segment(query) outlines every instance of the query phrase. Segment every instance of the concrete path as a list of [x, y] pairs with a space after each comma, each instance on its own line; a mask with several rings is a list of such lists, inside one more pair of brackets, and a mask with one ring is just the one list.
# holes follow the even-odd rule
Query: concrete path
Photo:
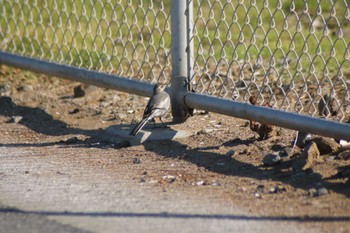
[[[104, 159], [102, 151], [95, 148], [91, 149], [61, 148], [57, 146], [40, 148], [40, 153], [37, 147], [4, 146], [0, 147], [0, 204], [0, 232], [105, 232], [187, 232], [191, 233], [200, 232], [313, 232], [309, 229], [303, 229], [298, 221], [287, 221], [278, 218], [253, 216], [245, 211], [217, 199], [217, 194], [211, 193], [195, 195], [192, 190], [165, 191], [159, 186], [149, 183], [142, 183], [134, 179], [136, 171], [131, 171], [130, 167], [121, 165], [119, 170], [112, 170], [107, 167], [98, 166], [98, 158]], [[77, 152], [89, 156], [89, 160], [95, 159], [95, 163], [85, 163], [73, 155]]]

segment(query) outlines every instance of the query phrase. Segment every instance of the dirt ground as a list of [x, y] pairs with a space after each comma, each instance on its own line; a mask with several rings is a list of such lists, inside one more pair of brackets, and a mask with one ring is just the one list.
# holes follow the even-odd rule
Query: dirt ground
[[[83, 164], [97, 163], [110, 172], [125, 164], [135, 167], [133, 179], [135, 183], [149, 183], [163, 190], [180, 193], [189, 190], [205, 199], [206, 193], [217, 193], [220, 199], [230, 205], [235, 205], [259, 216], [266, 216], [299, 221], [309, 226], [316, 226], [320, 231], [331, 232], [350, 232], [350, 183], [349, 179], [350, 157], [340, 157], [335, 153], [322, 154], [308, 169], [295, 168], [303, 148], [295, 147], [288, 156], [284, 154], [285, 148], [290, 148], [297, 132], [281, 128], [276, 129], [277, 135], [265, 140], [258, 140], [258, 135], [250, 130], [248, 121], [211, 113], [198, 112], [178, 127], [194, 133], [188, 138], [168, 141], [146, 142], [141, 145], [132, 146], [126, 141], [106, 133], [104, 129], [112, 125], [135, 123], [140, 120], [147, 98], [81, 84], [2, 66], [0, 70], [0, 124], [3, 129], [0, 143], [2, 147], [25, 147], [35, 146], [38, 151], [57, 146], [76, 150], [77, 156], [83, 150], [93, 148], [103, 151], [118, 152], [118, 156], [96, 159], [90, 159], [86, 156], [78, 158]], [[267, 154], [281, 154], [281, 161], [270, 166], [265, 166], [262, 161]], [[6, 143], [8, 138], [17, 139], [18, 142]], [[16, 130], [10, 130], [12, 125], [22, 125]], [[164, 121], [171, 121], [170, 114]]]

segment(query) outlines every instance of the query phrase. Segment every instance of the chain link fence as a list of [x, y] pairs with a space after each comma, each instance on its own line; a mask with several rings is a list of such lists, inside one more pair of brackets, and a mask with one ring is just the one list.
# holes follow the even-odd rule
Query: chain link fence
[[0, 5], [0, 32], [1, 50], [45, 60], [73, 66], [106, 72], [126, 77], [134, 78], [150, 82], [168, 82], [165, 77], [170, 77], [171, 70], [170, 57], [171, 36], [170, 31], [170, 10], [169, 1], [157, 1], [97, 0], [76, 0], [72, 1], [66, 0], [25, 0], [21, 1], [9, 0], [1, 0]]
[[[188, 42], [191, 50], [191, 60], [189, 64], [189, 79], [195, 92], [231, 99], [242, 102], [247, 102], [250, 96], [255, 96], [261, 105], [267, 102], [277, 109], [343, 121], [349, 117], [350, 93], [350, 54], [349, 49], [350, 35], [350, 12], [347, 0], [340, 1], [324, 0], [301, 1], [265, 0], [261, 1], [227, 0], [189, 0], [188, 5], [193, 16], [189, 19]], [[72, 1], [38, 0], [25, 1], [4, 0], [0, 1], [0, 50], [7, 52], [106, 73], [153, 83], [158, 82], [169, 83], [172, 71], [171, 50], [170, 0], [163, 1], [141, 0], [76, 0]]]
[[344, 120], [349, 116], [350, 60], [349, 46], [350, 38], [350, 14], [348, 1], [317, 0], [309, 1], [256, 0], [246, 1], [241, 0], [237, 1], [192, 0], [194, 7], [193, 27], [190, 39], [194, 45], [193, 68], [191, 78], [194, 88], [197, 92], [227, 98], [232, 98], [238, 101], [247, 101], [252, 95], [258, 98], [260, 104], [270, 103], [274, 108], [340, 120]]

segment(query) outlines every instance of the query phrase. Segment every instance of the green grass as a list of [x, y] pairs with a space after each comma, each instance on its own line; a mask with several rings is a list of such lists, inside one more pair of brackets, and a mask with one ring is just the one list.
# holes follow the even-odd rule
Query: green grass
[[[273, 64], [280, 63], [286, 57], [295, 61], [299, 61], [302, 66], [302, 71], [307, 72], [314, 68], [321, 72], [326, 64], [331, 74], [337, 72], [339, 66], [331, 56], [341, 63], [345, 59], [349, 59], [349, 55], [344, 53], [350, 41], [346, 34], [350, 33], [349, 21], [343, 18], [348, 13], [343, 2], [337, 1], [332, 10], [332, 5], [327, 1], [320, 1], [320, 5], [316, 0], [304, 2], [298, 0], [294, 5], [287, 1], [280, 1], [284, 4], [278, 5], [278, 0], [269, 0], [268, 7], [262, 5], [264, 1], [259, 1], [254, 5], [247, 1], [242, 4], [235, 2], [225, 4], [218, 2], [211, 5], [205, 2], [196, 9], [194, 15], [202, 16], [195, 21], [195, 51], [201, 46], [208, 49], [202, 51], [205, 57], [210, 56], [217, 60], [223, 57], [229, 61], [233, 60], [254, 62], [259, 56], [265, 64]], [[344, 33], [343, 38], [339, 38], [337, 34], [339, 30], [335, 18], [337, 18]], [[328, 34], [324, 33], [325, 26], [321, 25], [323, 17], [329, 30]], [[230, 42], [224, 46], [220, 46], [220, 42]], [[311, 23], [315, 20], [315, 27], [311, 27]], [[336, 17], [330, 17], [333, 10]], [[303, 13], [306, 8], [309, 15]], [[214, 44], [214, 50], [210, 49]]]
[[[48, 0], [22, 1], [3, 0], [0, 4], [0, 49], [2, 50], [76, 66], [136, 77], [151, 77], [151, 69], [159, 71], [170, 65], [168, 55], [171, 47], [170, 20], [170, 0], [162, 1], [151, 1], [103, 0], [97, 1], [77, 0], [73, 1], [63, 0]], [[314, 68], [319, 73], [324, 72], [325, 60], [329, 72], [335, 74], [339, 68], [338, 63], [350, 58], [349, 53], [345, 53], [349, 41], [350, 23], [343, 18], [349, 14], [343, 1], [336, 1], [334, 8], [325, 0], [318, 2], [314, 0], [307, 1], [307, 5], [302, 1], [295, 1], [295, 5], [287, 1], [280, 1], [284, 4], [279, 5], [277, 0], [268, 0], [268, 7], [264, 6], [265, 1], [258, 1], [253, 5], [247, 0], [241, 5], [238, 0], [229, 2], [219, 1], [209, 5], [205, 0], [199, 5], [194, 0], [195, 35], [194, 40], [195, 54], [199, 66], [204, 66], [209, 56], [211, 61], [222, 59], [254, 62], [259, 57], [265, 64], [280, 63], [287, 54], [289, 59], [299, 61], [303, 72], [308, 72]], [[320, 27], [310, 34], [310, 19], [302, 12], [306, 10], [313, 21], [316, 17], [319, 23], [321, 16], [326, 20], [329, 31], [328, 37], [324, 37], [324, 28]], [[337, 34], [339, 30], [335, 18], [330, 17], [332, 12], [338, 20], [345, 36], [340, 40]], [[297, 69], [297, 61], [288, 68]], [[205, 59], [196, 56], [201, 53]], [[345, 65], [342, 69], [349, 70]], [[295, 14], [300, 18], [299, 22]], [[332, 53], [334, 59], [330, 59]]]
[[[0, 41], [4, 41], [0, 48], [2, 50], [76, 66], [130, 75], [130, 61], [134, 60], [141, 61], [145, 59], [145, 54], [148, 53], [146, 59], [155, 61], [158, 49], [160, 56], [164, 55], [166, 49], [170, 49], [171, 37], [169, 32], [164, 32], [167, 28], [169, 7], [164, 4], [164, 11], [158, 11], [162, 6], [161, 2], [154, 3], [151, 9], [151, 1], [142, 1], [142, 5], [131, 3], [127, 1], [93, 1], [77, 0], [73, 1], [39, 0], [33, 1], [28, 5], [22, 1], [15, 2], [8, 0], [0, 4]], [[140, 68], [142, 64], [134, 64], [135, 69]]]

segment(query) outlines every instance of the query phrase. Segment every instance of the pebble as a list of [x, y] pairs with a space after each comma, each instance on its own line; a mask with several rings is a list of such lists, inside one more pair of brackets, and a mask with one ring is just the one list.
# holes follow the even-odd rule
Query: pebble
[[320, 117], [321, 116], [328, 116], [330, 113], [332, 116], [336, 116], [338, 114], [339, 108], [337, 104], [337, 102], [335, 98], [327, 95], [326, 93], [320, 100], [318, 104], [318, 109]]
[[80, 110], [77, 108], [75, 108], [71, 110], [70, 109], [68, 113], [70, 114], [74, 114], [79, 112]]
[[308, 192], [309, 196], [314, 197], [316, 197], [326, 195], [329, 193], [327, 189], [323, 187], [317, 189], [313, 188], [309, 189]]
[[169, 183], [173, 183], [176, 179], [176, 177], [172, 175], [166, 175], [161, 178]]
[[221, 184], [219, 182], [215, 181], [214, 180], [211, 184], [211, 186], [220, 186]]
[[77, 137], [72, 137], [66, 140], [62, 140], [58, 141], [61, 143], [68, 144], [74, 144], [80, 141], [79, 140]]
[[315, 197], [315, 193], [318, 191], [314, 188], [312, 188], [308, 190], [308, 195], [313, 197], [314, 195]]
[[203, 180], [196, 182], [197, 187], [198, 186], [201, 186], [206, 185], [206, 182]]
[[82, 87], [82, 85], [77, 85], [79, 86], [74, 87], [74, 98], [77, 98], [85, 96], [85, 92]]
[[320, 153], [317, 146], [315, 142], [311, 142], [305, 147], [299, 159], [293, 163], [293, 170], [299, 171], [302, 170], [304, 171], [310, 169], [315, 165], [317, 160], [319, 160], [320, 156]]
[[246, 88], [247, 84], [242, 80], [238, 80], [236, 83], [236, 87], [239, 88]]
[[315, 138], [311, 141], [315, 142], [319, 150], [320, 154], [327, 154], [332, 153], [338, 150], [340, 146], [339, 145], [335, 140], [331, 138], [322, 137], [319, 137]]
[[9, 123], [17, 123], [15, 124], [21, 123], [21, 122], [23, 119], [23, 117], [21, 116], [12, 116], [10, 120], [9, 119]]
[[233, 150], [229, 150], [225, 155], [229, 157], [230, 157], [235, 155], [235, 151]]
[[262, 194], [264, 193], [265, 186], [263, 185], [258, 185], [255, 193], [254, 194], [256, 198], [262, 198]]
[[134, 157], [133, 160], [133, 164], [140, 164], [141, 162], [140, 158], [136, 157]]
[[328, 190], [326, 188], [322, 187], [322, 188], [317, 189], [315, 195], [315, 196], [319, 196], [326, 195], [328, 194]]
[[294, 152], [293, 148], [289, 147], [285, 147], [279, 154], [280, 156], [285, 157], [291, 158], [293, 156]]
[[248, 154], [250, 152], [246, 147], [245, 149], [244, 149], [238, 153], [241, 155], [246, 154]]
[[0, 95], [3, 94], [3, 95], [7, 95], [11, 93], [11, 85], [9, 84], [3, 84], [5, 85], [0, 85]]
[[266, 155], [263, 159], [263, 161], [262, 161], [265, 166], [272, 166], [280, 162], [281, 158], [278, 154], [270, 154]]
[[286, 188], [282, 186], [278, 185], [279, 186], [271, 187], [270, 189], [270, 193], [281, 193], [286, 191]]
[[33, 91], [33, 86], [29, 85], [22, 85], [18, 87], [17, 90], [18, 91]]
[[345, 148], [349, 147], [350, 149], [350, 142], [345, 140], [341, 140], [340, 139], [339, 144], [341, 148]]

